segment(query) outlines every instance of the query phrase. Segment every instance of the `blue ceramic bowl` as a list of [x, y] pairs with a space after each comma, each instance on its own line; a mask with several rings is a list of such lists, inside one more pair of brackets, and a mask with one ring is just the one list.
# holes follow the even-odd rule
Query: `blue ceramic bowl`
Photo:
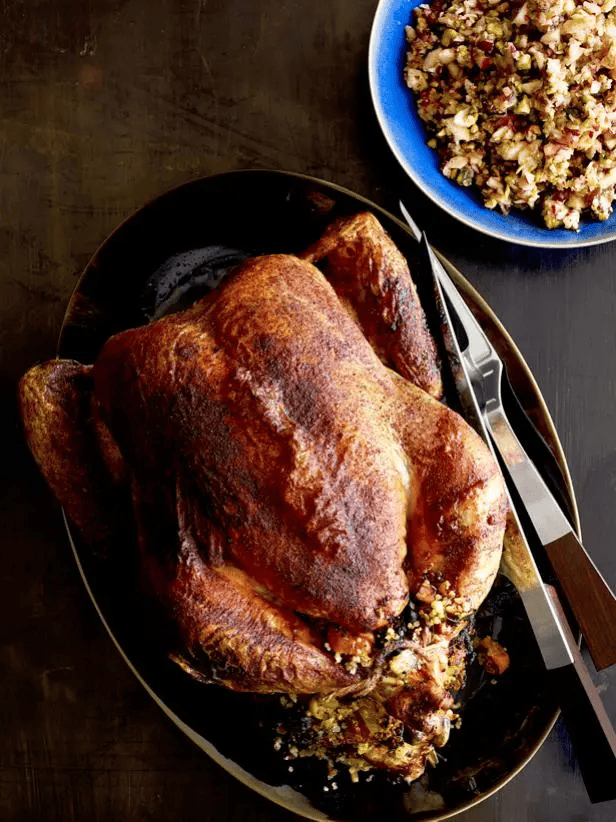
[[467, 225], [493, 237], [527, 246], [561, 248], [579, 247], [604, 243], [616, 239], [616, 212], [604, 222], [584, 221], [578, 231], [542, 228], [523, 212], [512, 212], [506, 216], [495, 210], [487, 209], [472, 191], [457, 185], [443, 176], [439, 170], [436, 153], [427, 146], [424, 128], [416, 112], [414, 99], [405, 84], [403, 75], [406, 47], [404, 27], [412, 22], [412, 10], [421, 0], [380, 0], [373, 23], [369, 52], [369, 77], [372, 97], [378, 119], [391, 149], [401, 166], [417, 186], [438, 205], [451, 215]]

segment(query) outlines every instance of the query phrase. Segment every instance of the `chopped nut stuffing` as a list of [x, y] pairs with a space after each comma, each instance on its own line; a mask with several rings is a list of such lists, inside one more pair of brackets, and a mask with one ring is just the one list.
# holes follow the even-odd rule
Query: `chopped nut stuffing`
[[437, 149], [443, 174], [463, 186], [476, 186], [487, 207], [508, 214], [511, 208], [536, 210], [548, 228], [563, 227], [577, 231], [582, 215], [604, 221], [612, 213], [616, 190], [616, 0], [585, 2], [572, 0], [441, 0], [415, 8], [414, 24], [406, 27], [407, 57], [404, 73], [407, 85], [416, 95], [418, 113], [428, 128], [430, 145]]
[[509, 668], [510, 662], [509, 656], [506, 650], [495, 640], [490, 637], [483, 637], [478, 644], [478, 658], [487, 673], [495, 675], [504, 673]]
[[[339, 768], [345, 768], [352, 782], [376, 769], [396, 773], [409, 783], [421, 776], [427, 766], [438, 763], [437, 749], [447, 744], [451, 729], [459, 726], [460, 717], [454, 707], [454, 694], [461, 688], [465, 678], [466, 654], [464, 642], [457, 639], [467, 621], [458, 621], [448, 627], [448, 634], [442, 635], [442, 625], [430, 627], [434, 608], [444, 617], [457, 595], [451, 585], [440, 585], [443, 594], [436, 594], [402, 638], [390, 625], [382, 634], [382, 645], [376, 646], [370, 637], [371, 658], [361, 660], [371, 665], [371, 675], [356, 688], [335, 693], [311, 695], [302, 707], [306, 723], [300, 723], [301, 730], [295, 732], [293, 723], [281, 723], [274, 745], [289, 760], [311, 757], [327, 761], [330, 767], [329, 774], [333, 779]], [[339, 643], [347, 649], [362, 647], [368, 636], [359, 634], [360, 642], [354, 643], [351, 636], [340, 632], [340, 636], [329, 632], [332, 649]], [[279, 704], [292, 711], [299, 705], [296, 694], [294, 701], [282, 697]], [[435, 592], [436, 588], [427, 584], [422, 589]]]

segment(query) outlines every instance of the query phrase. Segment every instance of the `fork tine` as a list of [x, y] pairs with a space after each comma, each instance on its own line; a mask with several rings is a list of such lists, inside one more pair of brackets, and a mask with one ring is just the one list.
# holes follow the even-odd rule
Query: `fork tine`
[[[442, 290], [452, 306], [467, 337], [469, 352], [475, 363], [478, 364], [486, 358], [494, 355], [495, 351], [479, 324], [461, 296], [456, 286], [434, 253], [424, 232], [422, 232], [411, 216], [403, 201], [399, 200], [399, 207], [413, 235], [417, 241], [424, 244], [434, 273], [438, 278]], [[463, 350], [465, 346], [459, 345]]]
[[496, 352], [478, 322], [462, 297], [456, 286], [434, 253], [430, 246], [426, 243], [430, 260], [445, 296], [453, 307], [465, 332], [468, 343], [468, 351], [475, 365], [479, 365], [488, 358], [495, 356]]
[[415, 239], [420, 242], [422, 238], [422, 232], [417, 225], [411, 216], [402, 200], [399, 200], [399, 206], [400, 210], [404, 217]]

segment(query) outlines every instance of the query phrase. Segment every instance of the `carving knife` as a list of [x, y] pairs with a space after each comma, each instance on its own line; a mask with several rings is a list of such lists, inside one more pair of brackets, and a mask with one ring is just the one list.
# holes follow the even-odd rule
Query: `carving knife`
[[[590, 799], [593, 803], [616, 799], [616, 734], [567, 624], [555, 590], [543, 583], [513, 501], [509, 495], [510, 513], [508, 521], [501, 570], [516, 586], [525, 608], [553, 688], [558, 698], [563, 718], [571, 739], [581, 773]], [[442, 279], [450, 280], [431, 249], [424, 234], [420, 237], [433, 277], [435, 296], [441, 318], [444, 345], [464, 416], [483, 438], [503, 469], [503, 460], [499, 458], [475, 392], [477, 384], [472, 382], [454, 326], [461, 330], [464, 337], [465, 324], [443, 297]], [[511, 480], [505, 467], [505, 478]], [[411, 219], [411, 229], [417, 230]], [[457, 323], [452, 323], [452, 313]]]
[[[501, 398], [501, 381], [506, 374], [503, 364], [451, 280], [429, 248], [432, 268], [441, 288], [457, 314], [467, 336], [465, 350], [468, 376], [478, 394], [477, 398], [484, 424], [495, 443], [500, 457], [527, 513], [534, 536], [541, 543], [572, 612], [579, 626], [597, 671], [616, 663], [616, 597], [592, 561], [545, 481], [525, 451], [504, 410]], [[407, 222], [410, 217], [401, 203]], [[419, 231], [413, 222], [412, 229], [414, 234]]]

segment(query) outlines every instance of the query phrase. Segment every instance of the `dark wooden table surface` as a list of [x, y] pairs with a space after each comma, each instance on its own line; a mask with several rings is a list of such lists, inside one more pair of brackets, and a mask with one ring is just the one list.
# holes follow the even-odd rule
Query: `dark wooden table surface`
[[[381, 136], [372, 111], [367, 80], [367, 47], [375, 0], [0, 0], [0, 340], [2, 407], [0, 629], [0, 820], [169, 820], [290, 822], [293, 816], [243, 787], [200, 752], [162, 715], [120, 659], [98, 619], [78, 576], [57, 506], [38, 475], [23, 442], [15, 408], [15, 381], [34, 362], [52, 356], [67, 300], [88, 258], [112, 229], [144, 203], [177, 184], [222, 170], [269, 167], [306, 173], [346, 186], [393, 211], [402, 193], [438, 247], [457, 265], [497, 312], [533, 370], [557, 425], [574, 481], [586, 545], [609, 583], [616, 586], [616, 275], [616, 244], [566, 252], [529, 250], [490, 239], [461, 226], [436, 209], [403, 177]], [[564, 734], [557, 726], [530, 765], [498, 794], [459, 818], [465, 822], [614, 822], [616, 802], [590, 806]], [[616, 671], [595, 675], [611, 718], [616, 720]]]

